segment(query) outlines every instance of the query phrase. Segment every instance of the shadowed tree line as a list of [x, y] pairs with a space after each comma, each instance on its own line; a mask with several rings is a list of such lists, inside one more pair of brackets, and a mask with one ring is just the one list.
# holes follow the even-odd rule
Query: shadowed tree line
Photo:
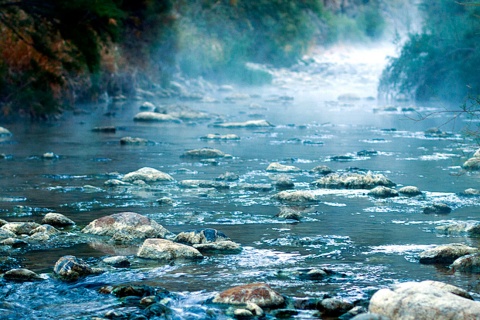
[[0, 0], [0, 116], [25, 114], [37, 119], [57, 113], [79, 101], [96, 101], [106, 92], [111, 96], [133, 94], [137, 88], [151, 89], [167, 87], [172, 76], [177, 73], [190, 77], [202, 77], [253, 83], [268, 81], [267, 76], [247, 67], [246, 61], [279, 66], [292, 65], [315, 44], [334, 42], [355, 31], [356, 39], [372, 39], [381, 36], [384, 22], [381, 13], [381, 0], [304, 0], [298, 1], [276, 0], [245, 1], [239, 0], [142, 0]]

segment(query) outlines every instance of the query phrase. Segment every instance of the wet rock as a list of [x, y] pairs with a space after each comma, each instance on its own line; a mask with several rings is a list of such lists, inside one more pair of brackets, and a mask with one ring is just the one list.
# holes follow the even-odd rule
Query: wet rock
[[357, 156], [362, 157], [368, 157], [378, 155], [378, 151], [374, 150], [362, 150], [357, 152]]
[[476, 253], [479, 252], [477, 248], [470, 247], [463, 244], [457, 243], [452, 243], [454, 244], [441, 245], [434, 248], [430, 249], [424, 251], [419, 254], [419, 259], [420, 263], [425, 264], [450, 264], [454, 262], [458, 258], [465, 255]]
[[333, 170], [327, 166], [323, 165], [319, 165], [321, 166], [317, 166], [312, 169], [311, 172], [322, 175], [327, 175], [333, 172]]
[[468, 171], [476, 171], [480, 170], [480, 157], [471, 157], [473, 158], [469, 158], [467, 161], [466, 160], [462, 166], [462, 168]]
[[21, 268], [23, 269], [13, 269], [6, 272], [3, 276], [4, 279], [10, 281], [24, 282], [31, 281], [43, 280], [44, 279], [34, 272], [30, 270]]
[[15, 238], [16, 234], [13, 232], [9, 230], [7, 230], [0, 228], [0, 240], [10, 238]]
[[268, 172], [299, 172], [302, 170], [294, 166], [286, 165], [281, 164], [277, 162], [276, 162], [269, 164], [269, 165], [266, 170]]
[[141, 146], [152, 145], [155, 143], [146, 139], [137, 137], [132, 137], [128, 136], [126, 137], [122, 137], [120, 140], [120, 144], [123, 145], [130, 145]]
[[254, 303], [260, 307], [278, 308], [285, 304], [285, 300], [284, 297], [272, 289], [268, 284], [262, 283], [253, 283], [234, 287], [217, 294], [213, 300], [213, 303], [226, 304], [231, 304], [235, 305], [249, 303]]
[[229, 240], [224, 240], [226, 241], [219, 241], [211, 243], [194, 244], [193, 247], [203, 254], [204, 253], [239, 253], [242, 251], [242, 247], [238, 244], [234, 242]]
[[127, 186], [131, 186], [131, 183], [126, 182], [116, 179], [112, 179], [105, 181], [104, 185], [108, 187], [112, 187]]
[[232, 141], [240, 140], [240, 138], [238, 135], [234, 134], [227, 134], [223, 135], [219, 134], [208, 134], [205, 136], [203, 136], [199, 139], [204, 140], [223, 140], [228, 141], [228, 140]]
[[423, 213], [428, 214], [447, 214], [451, 212], [452, 210], [449, 206], [443, 203], [435, 203], [430, 206], [426, 207], [423, 209]]
[[5, 221], [7, 220], [0, 219], [0, 227], [1, 227], [9, 222]]
[[141, 110], [151, 110], [155, 109], [156, 106], [152, 103], [148, 101], [146, 101], [142, 103], [139, 108]]
[[208, 229], [195, 230], [183, 232], [179, 233], [174, 239], [173, 241], [180, 243], [191, 245], [198, 244], [210, 243], [214, 242], [230, 240], [230, 238], [223, 233], [214, 229], [206, 228]]
[[336, 161], [340, 162], [351, 161], [355, 159], [354, 156], [348, 155], [341, 155], [337, 156], [331, 156], [330, 159], [332, 161]]
[[225, 189], [229, 189], [230, 187], [229, 185], [223, 182], [206, 180], [184, 180], [179, 182], [179, 186], [185, 188], [206, 188]]
[[345, 313], [338, 317], [339, 320], [348, 320], [353, 318], [361, 314], [363, 314], [367, 313], [368, 310], [365, 307], [361, 306], [357, 306], [355, 307], [354, 307]]
[[11, 136], [12, 134], [9, 130], [3, 127], [0, 127], [0, 136]]
[[172, 199], [168, 197], [161, 197], [163, 198], [156, 199], [157, 204], [166, 206], [173, 205], [174, 203], [173, 199]]
[[234, 316], [237, 318], [253, 318], [254, 316], [254, 315], [251, 311], [241, 308], [243, 309], [235, 309], [234, 312]]
[[318, 306], [318, 308], [322, 313], [323, 315], [332, 316], [338, 316], [343, 314], [353, 308], [352, 304], [343, 300], [338, 299], [334, 298], [327, 298], [322, 300]]
[[28, 235], [32, 232], [31, 231], [40, 226], [40, 224], [33, 222], [9, 222], [1, 227], [2, 230], [4, 230], [12, 232], [17, 235], [21, 235], [24, 234]]
[[277, 189], [282, 190], [293, 189], [295, 186], [294, 182], [288, 177], [283, 175], [281, 176], [275, 177], [275, 182], [274, 184]]
[[83, 233], [105, 236], [113, 236], [116, 234], [125, 234], [135, 239], [158, 238], [163, 238], [171, 233], [161, 225], [145, 216], [132, 212], [124, 212], [107, 216], [94, 220], [83, 229], [82, 230]]
[[235, 181], [239, 180], [239, 176], [236, 174], [232, 172], [224, 172], [226, 173], [222, 174], [215, 179], [215, 180], [220, 181]]
[[96, 127], [92, 129], [93, 132], [110, 133], [115, 133], [117, 129], [116, 127], [112, 126], [103, 126], [101, 127]]
[[480, 190], [472, 188], [467, 188], [469, 189], [465, 189], [463, 193], [462, 194], [462, 195], [469, 196], [480, 196]]
[[440, 130], [439, 128], [433, 127], [434, 128], [427, 129], [424, 134], [425, 134], [425, 137], [436, 138], [445, 138], [453, 136], [451, 135], [453, 134]]
[[51, 160], [60, 158], [59, 157], [59, 156], [52, 152], [45, 152], [47, 153], [42, 154], [41, 158], [47, 160]]
[[469, 221], [463, 222], [457, 221], [459, 222], [454, 222], [450, 224], [442, 226], [439, 226], [435, 228], [437, 231], [442, 232], [446, 234], [451, 234], [466, 233], [470, 236], [475, 237], [480, 237], [480, 222], [476, 221]]
[[185, 245], [171, 241], [162, 239], [146, 239], [138, 251], [137, 256], [143, 258], [159, 260], [164, 261], [187, 260], [193, 260], [202, 259], [203, 255], [196, 249], [190, 246]]
[[15, 238], [7, 238], [0, 241], [0, 244], [3, 245], [9, 246], [13, 248], [19, 248], [23, 247], [28, 246], [28, 242], [24, 241], [26, 240]]
[[143, 181], [148, 183], [171, 181], [175, 180], [168, 174], [150, 167], [144, 167], [138, 170], [128, 173], [123, 177], [122, 181], [127, 182], [133, 182], [139, 180]]
[[451, 269], [455, 271], [467, 272], [472, 273], [480, 273], [480, 253], [474, 253], [476, 254], [471, 254], [460, 257], [453, 262], [450, 266]]
[[75, 281], [81, 278], [91, 275], [100, 273], [99, 271], [92, 268], [86, 263], [82, 260], [77, 258], [74, 256], [68, 255], [60, 258], [56, 263], [54, 267], [54, 272], [61, 280], [70, 282], [71, 281]]
[[411, 197], [419, 195], [423, 194], [422, 193], [418, 187], [412, 186], [404, 186], [398, 190], [399, 193], [405, 196]]
[[181, 157], [186, 158], [203, 159], [218, 158], [231, 157], [218, 149], [208, 148], [201, 148], [199, 149], [195, 149], [186, 151]]
[[240, 122], [234, 122], [218, 123], [214, 125], [214, 127], [227, 128], [256, 128], [269, 127], [273, 127], [275, 126], [265, 120], [248, 120], [250, 121]]
[[458, 295], [452, 292], [452, 287], [462, 291], [464, 290], [449, 285], [443, 286], [433, 281], [418, 282], [407, 282], [394, 286], [393, 290], [387, 289], [382, 289], [378, 291], [372, 296], [369, 306], [369, 312], [386, 316], [393, 320], [414, 319], [434, 320], [443, 319], [476, 319], [480, 318], [480, 302], [471, 300]]
[[47, 224], [56, 227], [64, 227], [76, 225], [74, 224], [76, 223], [62, 214], [58, 213], [54, 213], [50, 212], [52, 213], [47, 213], [42, 220], [42, 224]]
[[300, 221], [302, 217], [302, 213], [297, 210], [291, 208], [285, 207], [281, 207], [280, 210], [280, 212], [275, 216], [284, 219], [290, 219]]
[[364, 313], [351, 318], [353, 320], [392, 320], [392, 319], [386, 316], [380, 315], [381, 314], [372, 313], [368, 312], [370, 313]]
[[131, 264], [129, 260], [126, 256], [112, 256], [114, 257], [109, 257], [105, 258], [102, 260], [103, 262], [116, 268], [129, 268]]
[[369, 172], [365, 173], [359, 172], [346, 172], [344, 173], [335, 173], [329, 174], [317, 180], [313, 183], [314, 186], [323, 188], [342, 189], [371, 189], [377, 186], [393, 187], [396, 184], [381, 174], [376, 174]]
[[143, 111], [144, 112], [137, 113], [134, 117], [134, 121], [147, 122], [179, 122], [181, 121], [177, 118], [176, 118], [171, 115], [158, 113], [157, 112]]
[[383, 198], [396, 197], [398, 196], [398, 192], [395, 190], [394, 189], [383, 186], [377, 186], [369, 191], [367, 195], [379, 198]]
[[58, 230], [54, 227], [50, 225], [46, 224], [44, 224], [35, 229], [31, 231], [31, 235], [29, 239], [29, 240], [38, 241], [45, 241], [49, 240], [52, 236], [60, 234], [60, 231]]
[[119, 298], [127, 297], [131, 296], [138, 297], [144, 297], [151, 296], [155, 295], [155, 290], [153, 287], [145, 285], [118, 285], [116, 286], [115, 286], [110, 289], [110, 293], [114, 295]]
[[267, 192], [273, 190], [273, 186], [269, 184], [262, 184], [258, 183], [256, 184], [244, 183], [237, 186], [241, 189], [248, 191]]
[[295, 191], [282, 191], [273, 196], [273, 198], [278, 200], [280, 201], [296, 203], [314, 202], [318, 201], [315, 196], [311, 191], [305, 190], [299, 190]]

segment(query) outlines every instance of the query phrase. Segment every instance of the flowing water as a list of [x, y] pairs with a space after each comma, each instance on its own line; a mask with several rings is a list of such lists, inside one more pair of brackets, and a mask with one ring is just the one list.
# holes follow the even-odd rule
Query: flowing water
[[[464, 189], [478, 187], [478, 174], [462, 172], [461, 165], [476, 149], [475, 142], [464, 137], [462, 128], [476, 123], [460, 119], [451, 123], [452, 114], [444, 112], [445, 104], [416, 105], [395, 103], [385, 104], [375, 99], [378, 77], [392, 48], [387, 46], [367, 49], [337, 47], [330, 51], [320, 51], [292, 69], [270, 70], [274, 75], [274, 85], [225, 91], [204, 83], [199, 90], [218, 102], [166, 99], [151, 100], [157, 105], [180, 104], [214, 115], [209, 120], [174, 123], [142, 123], [132, 121], [143, 100], [85, 106], [86, 114], [68, 114], [56, 122], [3, 124], [14, 134], [0, 143], [1, 152], [7, 156], [0, 163], [0, 218], [10, 221], [40, 221], [47, 212], [60, 212], [75, 221], [77, 226], [59, 239], [41, 245], [4, 250], [4, 267], [24, 267], [43, 275], [46, 281], [29, 283], [0, 282], [0, 318], [62, 319], [103, 316], [107, 310], [125, 307], [113, 296], [98, 293], [98, 288], [107, 284], [139, 283], [163, 287], [180, 295], [181, 299], [173, 307], [180, 319], [205, 318], [208, 307], [203, 303], [220, 291], [239, 284], [266, 282], [283, 295], [293, 298], [333, 296], [350, 301], [366, 300], [377, 290], [395, 283], [411, 280], [439, 280], [467, 289], [478, 299], [477, 275], [453, 273], [447, 268], [419, 264], [417, 253], [439, 244], [459, 242], [478, 247], [478, 239], [459, 234], [447, 236], [436, 231], [435, 227], [452, 222], [478, 219], [478, 198], [461, 196]], [[216, 254], [207, 256], [202, 262], [163, 265], [155, 262], [147, 266], [135, 261], [136, 247], [116, 246], [81, 236], [79, 230], [94, 219], [123, 211], [133, 211], [148, 216], [175, 233], [193, 229], [216, 228], [244, 247], [240, 255]], [[260, 191], [238, 188], [241, 183], [271, 183], [278, 174], [265, 171], [271, 162], [297, 166], [302, 172], [286, 174], [294, 181], [296, 190], [316, 189], [309, 184], [320, 177], [309, 170], [319, 165], [326, 165], [335, 171], [354, 167], [384, 174], [399, 186], [414, 185], [423, 191], [422, 197], [378, 199], [366, 196], [367, 190], [316, 190], [319, 202], [293, 205], [273, 199], [278, 190]], [[107, 188], [104, 182], [143, 167], [152, 167], [170, 174], [178, 181], [189, 179], [213, 180], [227, 171], [239, 175], [228, 190], [201, 188], [185, 189], [174, 183], [151, 187]], [[63, 283], [52, 276], [52, 268], [60, 256], [71, 254], [93, 263], [106, 256], [124, 254], [131, 258], [132, 267], [89, 277], [76, 283]], [[189, 160], [179, 157], [187, 150], [202, 147], [217, 148], [233, 157], [211, 162]], [[269, 128], [231, 129], [212, 127], [215, 121], [244, 121], [252, 119], [265, 119], [276, 126]], [[322, 267], [338, 272], [327, 280], [305, 280], [297, 275], [304, 270]], [[454, 209], [449, 215], [426, 215], [422, 208], [434, 202], [444, 202]], [[204, 141], [199, 138], [210, 133], [235, 133], [241, 138], [237, 141]], [[275, 217], [283, 206], [303, 212], [301, 222]], [[118, 142], [124, 136], [140, 137], [156, 142], [146, 146], [124, 146]], [[93, 127], [116, 126], [116, 133], [93, 132]], [[449, 134], [429, 135], [424, 132], [431, 127], [439, 127]], [[167, 196], [175, 202], [172, 206], [161, 205], [155, 200]], [[312, 313], [304, 312], [295, 317], [305, 319], [316, 318]], [[59, 156], [52, 159], [41, 158], [48, 151]], [[426, 120], [416, 121], [419, 114], [432, 114]], [[363, 150], [377, 151], [373, 153], [358, 153]]]

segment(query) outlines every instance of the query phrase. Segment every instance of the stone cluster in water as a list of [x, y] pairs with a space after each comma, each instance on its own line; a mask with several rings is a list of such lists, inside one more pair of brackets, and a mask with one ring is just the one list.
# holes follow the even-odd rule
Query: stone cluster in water
[[[108, 256], [97, 265], [92, 265], [74, 256], [65, 256], [59, 259], [53, 268], [53, 276], [61, 281], [72, 282], [118, 268], [130, 268], [133, 259], [153, 260], [159, 263], [195, 263], [212, 254], [236, 254], [242, 251], [242, 247], [220, 231], [213, 229], [190, 230], [174, 234], [152, 219], [134, 212], [121, 212], [94, 220], [78, 232], [75, 222], [60, 213], [47, 213], [41, 223], [31, 222], [8, 222], [0, 219], [0, 244], [5, 247], [16, 248], [31, 246], [38, 249], [51, 241], [53, 247], [73, 234], [77, 237], [97, 237], [105, 243], [138, 245], [137, 253], [133, 256]], [[376, 292], [369, 301], [356, 304], [329, 297], [314, 299], [297, 299], [285, 296], [265, 283], [251, 283], [233, 287], [216, 294], [204, 303], [209, 306], [208, 313], [211, 319], [225, 315], [237, 318], [293, 318], [302, 310], [317, 310], [319, 316], [346, 319], [454, 319], [459, 313], [466, 319], [480, 317], [480, 303], [473, 300], [469, 294], [461, 289], [434, 281], [404, 283]], [[236, 188], [246, 190], [279, 191], [272, 197], [281, 203], [296, 205], [319, 201], [317, 189], [365, 189], [367, 195], [374, 198], [407, 197], [422, 197], [423, 193], [416, 186], [405, 186], [396, 190], [396, 184], [381, 173], [353, 169], [335, 172], [324, 165], [311, 170], [321, 177], [311, 183], [308, 190], [296, 190], [294, 182], [285, 174], [302, 172], [300, 168], [272, 161], [264, 171], [277, 175], [273, 184], [257, 184], [237, 183], [238, 177], [235, 173], [228, 172], [216, 180], [189, 180], [177, 181], [170, 175], [153, 168], [145, 167], [104, 182], [107, 188], [145, 186], [162, 183], [175, 183], [182, 188], [213, 188], [217, 190]], [[109, 319], [126, 318], [134, 319], [172, 317], [176, 311], [171, 306], [173, 301], [181, 299], [178, 295], [159, 287], [128, 285], [109, 286], [105, 285], [98, 292], [114, 295], [133, 308], [126, 311], [112, 309], [105, 312], [104, 317]], [[430, 249], [418, 254], [419, 263], [444, 265], [455, 271], [480, 272], [480, 253], [478, 249], [461, 244], [450, 244]], [[144, 107], [154, 111], [142, 111], [135, 116], [134, 121], [177, 122], [187, 119], [204, 119], [211, 116], [182, 106], [158, 108], [147, 102]], [[212, 161], [233, 158], [228, 154], [214, 148], [201, 148], [187, 151], [180, 157], [197, 161]], [[465, 233], [477, 237], [480, 232], [480, 222], [459, 222], [437, 228], [440, 233]], [[42, 281], [47, 277], [23, 268], [11, 268], [2, 275], [5, 281]], [[219, 122], [212, 126], [220, 128], [263, 128], [274, 126], [266, 120], [251, 120], [244, 122]], [[336, 275], [334, 271], [322, 268], [299, 271], [299, 279], [320, 280]], [[302, 220], [302, 212], [283, 205], [276, 217], [298, 221]], [[448, 214], [452, 209], [444, 203], [433, 203], [423, 209], [425, 214]], [[119, 142], [124, 145], [150, 145], [156, 143], [141, 138], [125, 137]], [[480, 170], [480, 153], [478, 152], [462, 166], [466, 170]], [[240, 140], [236, 135], [207, 134], [201, 140]], [[156, 200], [161, 205], [172, 205], [173, 199], [166, 197]], [[115, 127], [100, 127], [93, 130], [100, 132], [113, 132]], [[478, 195], [477, 190], [467, 189], [464, 194]]]

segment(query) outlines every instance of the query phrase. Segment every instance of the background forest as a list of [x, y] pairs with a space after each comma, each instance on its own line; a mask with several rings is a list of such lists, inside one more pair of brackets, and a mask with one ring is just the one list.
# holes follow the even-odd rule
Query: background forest
[[399, 58], [392, 60], [382, 78], [381, 89], [387, 93], [404, 93], [419, 99], [448, 96], [463, 97], [467, 92], [466, 88], [477, 89], [479, 81], [472, 69], [478, 66], [478, 51], [476, 47], [478, 23], [476, 6], [459, 4], [450, 0], [422, 1], [420, 5], [425, 23], [420, 34], [414, 33], [415, 15], [411, 13], [416, 1], [352, 0], [304, 0], [300, 1], [272, 0], [251, 1], [231, 0], [154, 1], [112, 0], [93, 1], [83, 0], [0, 0], [0, 108], [2, 116], [25, 115], [35, 118], [45, 118], [79, 102], [98, 101], [107, 95], [111, 97], [134, 95], [136, 89], [165, 89], [169, 95], [168, 88], [173, 77], [202, 77], [210, 81], [233, 81], [245, 84], [261, 84], [270, 81], [270, 74], [249, 67], [248, 62], [264, 64], [276, 67], [292, 65], [313, 48], [346, 41], [360, 44], [367, 44], [383, 39], [393, 39], [393, 34], [409, 33], [410, 37], [403, 48]]

